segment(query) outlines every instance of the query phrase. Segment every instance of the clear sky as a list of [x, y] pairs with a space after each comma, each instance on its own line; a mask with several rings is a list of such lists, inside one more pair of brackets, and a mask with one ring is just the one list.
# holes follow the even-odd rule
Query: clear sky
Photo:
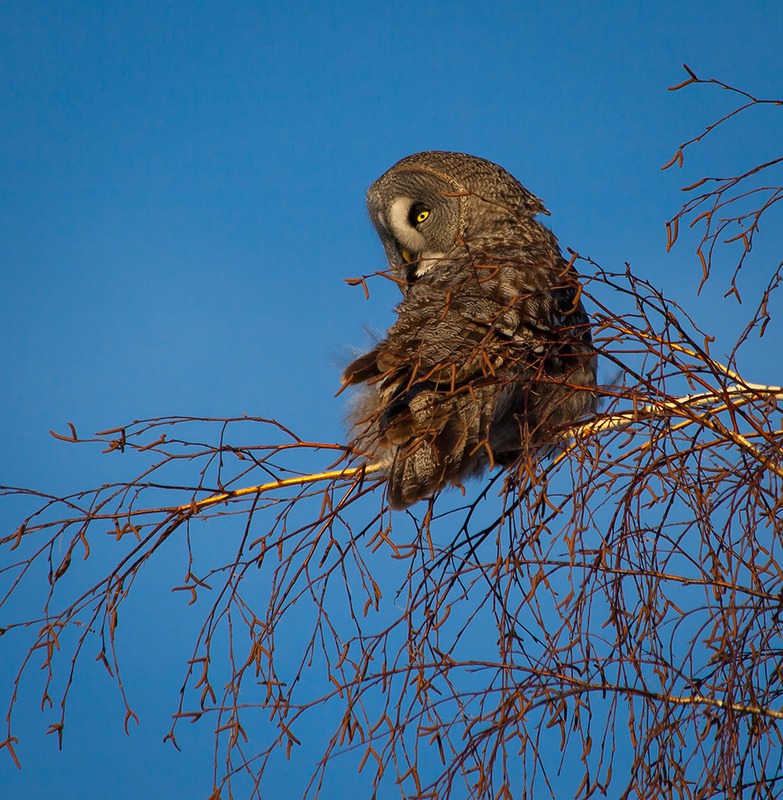
[[[681, 64], [766, 97], [783, 97], [783, 3], [689, 2], [407, 2], [13, 2], [0, 4], [0, 322], [5, 390], [0, 398], [0, 482], [64, 493], [107, 480], [107, 458], [56, 442], [46, 432], [72, 421], [83, 435], [147, 416], [175, 415], [275, 417], [308, 439], [341, 440], [343, 400], [334, 396], [346, 347], [366, 344], [365, 324], [383, 331], [393, 316], [394, 287], [375, 287], [370, 301], [342, 280], [382, 267], [384, 257], [365, 214], [364, 193], [371, 182], [402, 156], [424, 149], [460, 150], [498, 161], [545, 201], [561, 243], [619, 270], [625, 261], [687, 305], [699, 320], [715, 323], [714, 294], [693, 295], [700, 273], [687, 245], [666, 255], [664, 222], [682, 203], [679, 187], [713, 164], [744, 168], [780, 149], [754, 121], [710, 146], [681, 172], [659, 170], [680, 144], [729, 106], [719, 91], [665, 91], [685, 77]], [[156, 615], [153, 589], [140, 604], [126, 671], [141, 724], [126, 738], [114, 691], [96, 672], [75, 687], [63, 754], [44, 733], [51, 719], [38, 712], [36, 699], [21, 705], [18, 718], [22, 772], [0, 752], [0, 795], [24, 798], [74, 798], [201, 797], [209, 793], [212, 736], [207, 726], [193, 728], [181, 754], [162, 743], [182, 675], [165, 650], [170, 631], [145, 624]], [[21, 654], [0, 638], [0, 682]], [[4, 531], [18, 525], [15, 506], [2, 512]], [[748, 379], [759, 378], [768, 361], [750, 361]], [[733, 310], [726, 304], [718, 322], [731, 327]]]

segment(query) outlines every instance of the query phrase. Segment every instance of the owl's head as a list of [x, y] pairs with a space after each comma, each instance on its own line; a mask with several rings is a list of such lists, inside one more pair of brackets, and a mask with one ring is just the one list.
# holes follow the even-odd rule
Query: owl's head
[[466, 246], [480, 247], [519, 236], [538, 213], [547, 213], [540, 199], [528, 191], [505, 169], [484, 159], [458, 152], [429, 151], [408, 156], [397, 163], [372, 184], [368, 192], [367, 201], [370, 217], [383, 243], [391, 269], [407, 283], [411, 283], [438, 265], [441, 260], [464, 253]]

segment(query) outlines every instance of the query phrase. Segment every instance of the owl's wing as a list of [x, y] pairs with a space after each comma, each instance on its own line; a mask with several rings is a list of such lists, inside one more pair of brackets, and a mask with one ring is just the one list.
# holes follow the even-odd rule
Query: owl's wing
[[346, 384], [365, 383], [375, 402], [364, 405], [365, 416], [361, 421], [363, 449], [390, 457], [389, 492], [394, 507], [405, 507], [450, 481], [455, 483], [494, 462], [511, 463], [525, 442], [540, 444], [549, 425], [579, 417], [584, 400], [569, 399], [579, 394], [565, 384], [594, 385], [594, 366], [585, 365], [592, 358], [587, 320], [578, 298], [578, 285], [562, 260], [548, 268], [514, 261], [440, 271], [430, 280], [415, 284], [397, 310], [398, 318], [383, 341], [348, 367], [343, 378]]

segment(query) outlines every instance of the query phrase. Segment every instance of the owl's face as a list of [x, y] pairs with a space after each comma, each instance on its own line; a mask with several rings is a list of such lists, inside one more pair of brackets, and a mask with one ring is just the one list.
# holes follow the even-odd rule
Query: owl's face
[[505, 170], [489, 161], [462, 153], [431, 151], [409, 156], [393, 166], [369, 188], [367, 200], [370, 217], [382, 241], [393, 273], [409, 285], [443, 262], [465, 252], [465, 242], [476, 244], [487, 238], [501, 235], [538, 213], [546, 213], [540, 200], [526, 190]]
[[386, 173], [368, 191], [369, 213], [384, 246], [390, 266], [405, 275], [407, 282], [411, 282], [431, 269], [447, 254], [455, 248], [460, 230], [460, 205], [458, 197], [454, 197], [455, 187], [430, 171], [422, 169], [403, 169]]

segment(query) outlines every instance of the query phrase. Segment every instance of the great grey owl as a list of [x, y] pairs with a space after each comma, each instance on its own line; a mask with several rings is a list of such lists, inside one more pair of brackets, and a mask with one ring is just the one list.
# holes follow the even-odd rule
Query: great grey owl
[[450, 483], [456, 484], [496, 464], [507, 467], [526, 452], [551, 444], [557, 432], [595, 408], [596, 358], [577, 273], [562, 257], [555, 236], [534, 217], [547, 212], [542, 202], [499, 165], [464, 153], [431, 151], [410, 155], [397, 163], [369, 187], [367, 201], [370, 217], [384, 245], [392, 274], [405, 296], [396, 309], [397, 319], [383, 340], [348, 366], [343, 375], [343, 385], [364, 385], [351, 413], [353, 449], [368, 460], [385, 463], [391, 507], [405, 508]]

